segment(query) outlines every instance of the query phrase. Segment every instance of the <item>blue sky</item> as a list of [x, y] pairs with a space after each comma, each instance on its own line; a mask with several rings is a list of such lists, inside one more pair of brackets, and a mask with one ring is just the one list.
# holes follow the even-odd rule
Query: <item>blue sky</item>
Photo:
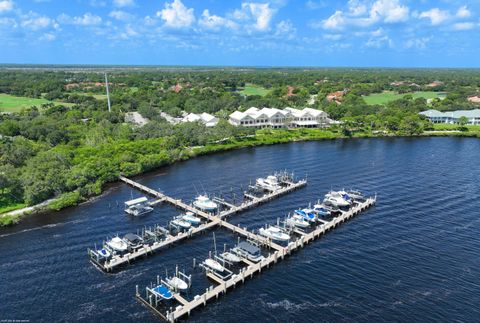
[[254, 0], [250, 1], [198, 0], [0, 0], [0, 63], [102, 64], [183, 65], [308, 66], [367, 66], [406, 67], [480, 67], [480, 0], [345, 0], [341, 1], [323, 0]]

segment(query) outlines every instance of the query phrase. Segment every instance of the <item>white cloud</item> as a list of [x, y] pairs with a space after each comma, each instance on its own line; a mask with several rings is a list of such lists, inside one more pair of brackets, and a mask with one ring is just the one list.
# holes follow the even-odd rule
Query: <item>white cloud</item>
[[53, 20], [46, 16], [41, 16], [33, 12], [29, 12], [28, 14], [22, 17], [21, 26], [27, 29], [33, 30], [34, 31], [44, 29], [52, 25], [53, 25]]
[[419, 49], [426, 49], [427, 46], [431, 39], [430, 37], [424, 37], [420, 38], [410, 39], [405, 42], [404, 47], [408, 49], [414, 48]]
[[113, 0], [113, 2], [114, 6], [119, 7], [130, 7], [135, 6], [135, 1], [133, 0]]
[[464, 6], [460, 7], [457, 12], [456, 15], [457, 17], [462, 18], [467, 18], [471, 16], [471, 12], [470, 11], [465, 4]]
[[234, 19], [239, 20], [247, 21], [249, 20], [253, 21], [253, 29], [260, 31], [266, 31], [270, 29], [270, 23], [276, 11], [276, 9], [271, 8], [269, 3], [262, 3], [246, 2], [241, 4], [241, 8], [234, 11], [232, 15]]
[[290, 21], [288, 21], [282, 20], [277, 25], [276, 23], [274, 36], [284, 39], [293, 39], [295, 36], [297, 31], [296, 29]]
[[9, 0], [2, 0], [4, 1], [0, 1], [0, 13], [9, 11], [13, 9], [13, 1]]
[[393, 42], [389, 37], [385, 35], [386, 36], [377, 37], [373, 37], [368, 40], [365, 44], [366, 47], [373, 48], [379, 48], [388, 47], [392, 48], [394, 46]]
[[129, 21], [133, 19], [134, 17], [133, 15], [127, 12], [120, 10], [114, 10], [109, 13], [109, 17], [122, 21]]
[[100, 16], [94, 15], [90, 13], [86, 13], [82, 16], [77, 17], [73, 17], [73, 19], [72, 23], [76, 25], [89, 26], [93, 25], [97, 25], [101, 23], [102, 22], [102, 18]]
[[44, 41], [52, 41], [56, 39], [56, 35], [52, 33], [44, 33], [39, 39], [39, 40]]
[[0, 18], [0, 26], [5, 26], [15, 28], [19, 27], [15, 19], [6, 17], [2, 18]]
[[215, 15], [211, 15], [208, 9], [205, 9], [202, 14], [202, 18], [199, 21], [199, 25], [204, 28], [207, 29], [214, 30], [218, 30], [222, 28], [236, 29], [238, 26], [236, 23], [231, 20]]
[[317, 28], [319, 27], [330, 30], [340, 30], [349, 26], [358, 27], [367, 27], [377, 23], [395, 23], [404, 22], [408, 20], [410, 16], [410, 9], [406, 6], [401, 4], [400, 0], [378, 0], [373, 3], [369, 9], [363, 2], [356, 0], [350, 0], [348, 3], [348, 11], [337, 10], [333, 15], [322, 21], [311, 24], [312, 27]]
[[126, 40], [139, 35], [137, 31], [135, 31], [133, 27], [131, 25], [127, 25], [124, 32], [120, 33], [119, 38]]
[[327, 40], [337, 41], [343, 38], [344, 37], [340, 34], [327, 34], [323, 35], [323, 38]]
[[419, 16], [421, 18], [425, 18], [430, 19], [432, 25], [438, 25], [444, 22], [450, 18], [450, 16], [449, 12], [445, 10], [441, 10], [438, 8], [434, 8], [427, 11], [421, 12]]
[[179, 0], [175, 0], [171, 3], [166, 3], [164, 9], [158, 12], [157, 11], [157, 16], [163, 18], [165, 27], [178, 28], [183, 28], [190, 27], [195, 21], [194, 12], [194, 8], [188, 8]]
[[308, 0], [305, 4], [306, 7], [311, 10], [315, 10], [323, 8], [324, 8], [328, 5], [324, 2], [326, 1], [318, 1]]
[[374, 20], [382, 18], [384, 22], [390, 23], [405, 22], [409, 17], [409, 8], [401, 4], [399, 0], [377, 0], [372, 6], [370, 13], [370, 18]]
[[459, 31], [466, 30], [470, 30], [474, 28], [475, 26], [475, 24], [471, 22], [459, 22], [461, 23], [456, 23], [453, 25], [453, 29]]

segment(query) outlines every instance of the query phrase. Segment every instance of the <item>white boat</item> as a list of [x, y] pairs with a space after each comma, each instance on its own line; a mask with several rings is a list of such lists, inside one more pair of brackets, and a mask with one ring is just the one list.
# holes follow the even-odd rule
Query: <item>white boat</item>
[[122, 252], [126, 251], [128, 249], [128, 245], [127, 242], [122, 239], [118, 237], [115, 237], [110, 240], [106, 242], [106, 244], [109, 248], [113, 250], [113, 251]]
[[310, 226], [310, 223], [306, 220], [305, 220], [303, 216], [296, 214], [295, 214], [286, 220], [287, 224], [291, 226], [295, 226], [301, 228], [306, 228]]
[[171, 223], [172, 224], [180, 228], [185, 229], [189, 229], [191, 227], [191, 223], [186, 221], [181, 217], [177, 217], [172, 220]]
[[325, 197], [324, 201], [332, 204], [336, 206], [348, 206], [351, 204], [351, 200], [348, 196], [345, 196], [338, 192], [332, 191], [325, 195]]
[[194, 206], [199, 209], [207, 211], [213, 211], [217, 209], [218, 208], [218, 204], [209, 199], [208, 196], [204, 195], [199, 195], [193, 203]]
[[357, 190], [348, 190], [343, 192], [346, 194], [352, 198], [352, 199], [357, 200], [364, 200], [365, 198], [362, 192], [361, 192]]
[[331, 213], [325, 205], [321, 204], [315, 204], [314, 207], [313, 212], [314, 212], [319, 216], [327, 216], [331, 214]]
[[97, 250], [97, 254], [102, 257], [105, 258], [109, 258], [111, 256], [111, 252], [107, 249], [109, 248], [103, 248], [99, 250]]
[[277, 227], [269, 226], [271, 227], [265, 228], [261, 228], [259, 231], [260, 234], [264, 236], [273, 240], [283, 241], [287, 241], [290, 240], [290, 236], [281, 229]]
[[234, 254], [230, 252], [225, 252], [221, 254], [220, 253], [220, 257], [229, 262], [233, 263], [237, 263], [241, 262], [241, 258]]
[[209, 258], [204, 261], [204, 265], [208, 267], [213, 270], [214, 270], [218, 272], [223, 272], [225, 269], [219, 262], [213, 259]]
[[186, 212], [182, 217], [183, 220], [188, 222], [192, 224], [193, 225], [197, 225], [201, 223], [201, 219], [200, 218], [195, 216], [193, 212]]
[[183, 280], [178, 277], [175, 277], [175, 276], [171, 278], [167, 278], [166, 281], [174, 290], [184, 290], [188, 289], [188, 284]]
[[258, 178], [256, 181], [256, 185], [260, 187], [265, 190], [272, 191], [278, 190], [280, 187], [280, 185], [276, 176], [269, 176], [266, 178]]

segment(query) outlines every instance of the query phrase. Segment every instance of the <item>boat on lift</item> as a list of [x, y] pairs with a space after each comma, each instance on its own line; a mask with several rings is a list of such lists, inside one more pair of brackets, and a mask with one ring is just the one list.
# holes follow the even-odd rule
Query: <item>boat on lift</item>
[[278, 180], [277, 176], [269, 175], [271, 176], [267, 176], [267, 178], [258, 178], [256, 181], [256, 185], [261, 188], [265, 190], [271, 191], [275, 191], [279, 189], [280, 188], [280, 184], [278, 181]]
[[171, 286], [174, 290], [184, 290], [188, 289], [188, 285], [185, 281], [178, 277], [174, 276], [174, 277], [166, 279], [166, 283]]
[[128, 245], [126, 241], [118, 237], [115, 237], [110, 240], [106, 242], [107, 247], [111, 249], [112, 251], [121, 252], [127, 251], [128, 247]]
[[237, 263], [241, 262], [241, 258], [233, 253], [228, 251], [221, 254], [220, 253], [220, 257], [226, 261], [233, 263]]
[[307, 228], [310, 226], [310, 222], [306, 220], [303, 216], [296, 214], [294, 214], [286, 220], [286, 222], [289, 226], [293, 227], [294, 226], [300, 228]]
[[317, 217], [316, 216], [315, 214], [309, 211], [309, 209], [298, 209], [300, 210], [295, 210], [294, 213], [301, 216], [306, 220], [310, 222], [315, 222]]
[[188, 229], [190, 228], [192, 224], [191, 223], [184, 220], [182, 216], [174, 218], [171, 222], [171, 224], [179, 228], [184, 229]]
[[346, 190], [345, 193], [346, 194], [352, 198], [352, 199], [357, 200], [364, 200], [365, 198], [365, 197], [361, 191], [355, 190]]
[[244, 241], [241, 241], [236, 247], [232, 249], [232, 252], [241, 257], [245, 258], [253, 262], [257, 263], [262, 260], [264, 259], [264, 258], [259, 247], [248, 242]]
[[129, 233], [125, 235], [123, 239], [131, 249], [135, 249], [141, 248], [144, 242], [142, 238], [135, 234]]
[[130, 215], [135, 216], [139, 216], [152, 212], [154, 209], [149, 205], [148, 200], [146, 197], [141, 197], [139, 198], [127, 201], [125, 203], [126, 209], [125, 207], [125, 212]]
[[324, 204], [316, 204], [315, 206], [314, 204], [313, 212], [314, 212], [319, 216], [327, 216], [331, 214], [331, 213], [328, 209]]
[[340, 207], [345, 206], [349, 206], [352, 202], [349, 196], [345, 194], [342, 195], [340, 192], [332, 191], [328, 192], [325, 196], [324, 202], [328, 202], [335, 206], [339, 206]]
[[96, 252], [100, 257], [108, 259], [109, 257], [110, 259], [111, 253], [108, 249], [109, 248], [103, 248], [101, 249], [96, 251]]
[[267, 228], [263, 228], [259, 229], [259, 234], [270, 239], [280, 241], [286, 241], [290, 240], [290, 235], [289, 235], [283, 230], [279, 228], [274, 226], [271, 226]]
[[193, 203], [193, 204], [195, 207], [201, 210], [208, 211], [214, 211], [218, 208], [218, 204], [213, 201], [206, 195], [198, 195]]
[[159, 296], [164, 299], [168, 300], [173, 298], [173, 294], [168, 287], [163, 284], [160, 285], [152, 289], [151, 291], [158, 296]]
[[225, 271], [225, 268], [217, 261], [211, 258], [207, 258], [204, 262], [204, 265], [213, 270], [218, 272], [222, 272]]
[[187, 211], [183, 216], [182, 214], [182, 218], [185, 222], [186, 221], [193, 225], [198, 225], [201, 223], [201, 219], [200, 218], [195, 216], [193, 212]]

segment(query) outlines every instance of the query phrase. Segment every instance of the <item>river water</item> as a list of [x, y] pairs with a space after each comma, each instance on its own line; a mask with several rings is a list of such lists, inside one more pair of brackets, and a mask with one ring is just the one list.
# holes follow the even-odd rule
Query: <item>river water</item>
[[[411, 138], [342, 140], [296, 143], [238, 150], [201, 157], [167, 167], [136, 179], [146, 185], [187, 201], [192, 199], [198, 191], [224, 193], [281, 168], [291, 170], [299, 176], [308, 176], [309, 184], [304, 188], [231, 218], [231, 222], [253, 229], [275, 221], [290, 211], [320, 198], [331, 188], [353, 187], [370, 194], [378, 193], [377, 205], [222, 297], [193, 313], [189, 320], [201, 322], [224, 321], [285, 321], [308, 322], [349, 320], [358, 321], [480, 321], [480, 140], [460, 138]], [[114, 274], [105, 274], [94, 267], [87, 258], [87, 248], [100, 243], [108, 236], [136, 231], [145, 225], [164, 224], [179, 211], [167, 205], [156, 206], [154, 213], [135, 219], [125, 216], [121, 206], [124, 201], [142, 194], [119, 182], [94, 201], [56, 213], [32, 216], [17, 226], [0, 230], [0, 320], [13, 319], [36, 321], [101, 321], [106, 322], [157, 321], [157, 317], [134, 299], [135, 285], [145, 286], [167, 270], [171, 272], [177, 264], [193, 276], [192, 295], [202, 293], [210, 283], [199, 269], [192, 270], [192, 258], [204, 259], [213, 246], [212, 230], [124, 268]], [[234, 245], [236, 237], [222, 229], [215, 229], [217, 246]]]

